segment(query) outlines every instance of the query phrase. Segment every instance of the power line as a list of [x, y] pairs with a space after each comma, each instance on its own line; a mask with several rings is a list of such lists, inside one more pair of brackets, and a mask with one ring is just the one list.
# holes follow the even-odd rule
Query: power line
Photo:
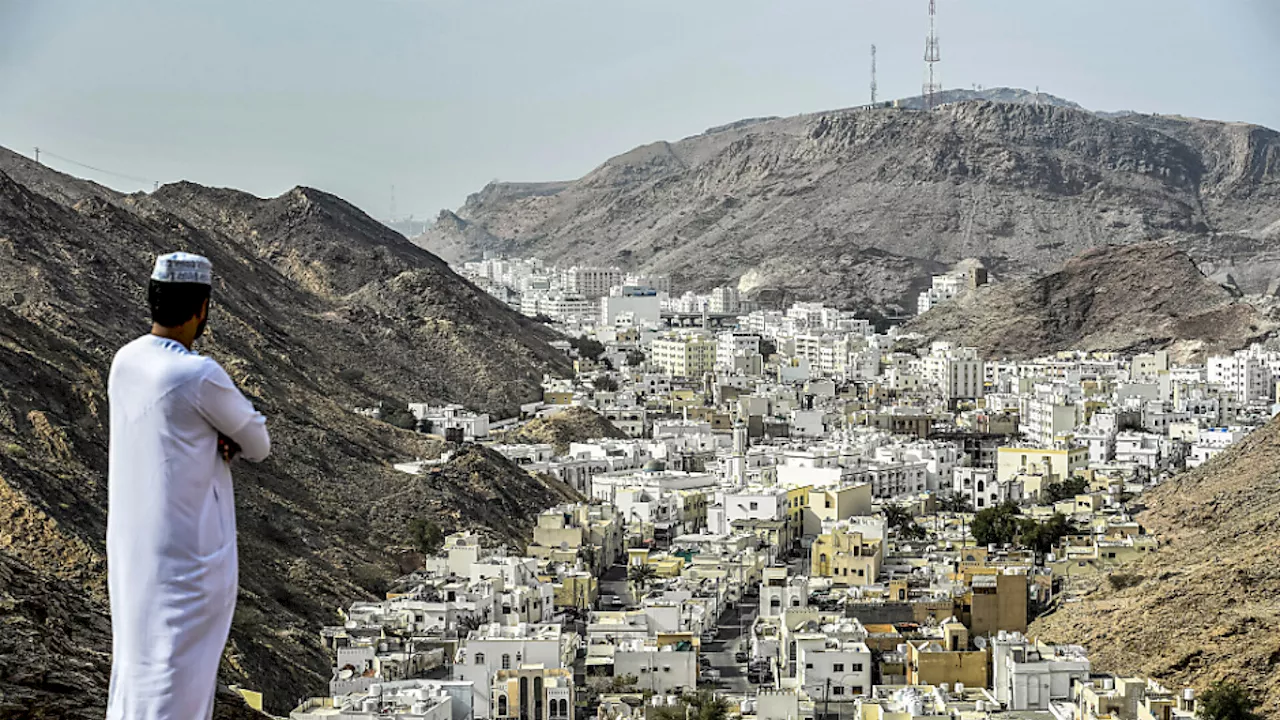
[[39, 163], [42, 155], [87, 170], [135, 182], [152, 184], [153, 188], [159, 186], [159, 181], [149, 178], [144, 178], [114, 171], [91, 165], [53, 153], [45, 149], [35, 147], [35, 160]]

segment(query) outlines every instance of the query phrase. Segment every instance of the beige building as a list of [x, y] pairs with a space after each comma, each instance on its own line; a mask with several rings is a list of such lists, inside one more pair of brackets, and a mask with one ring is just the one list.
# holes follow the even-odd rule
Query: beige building
[[862, 586], [875, 583], [883, 561], [883, 543], [880, 539], [865, 537], [862, 531], [853, 529], [844, 521], [835, 524], [815, 539], [811, 548], [811, 577], [830, 577], [834, 586]]
[[816, 535], [821, 534], [824, 523], [833, 522], [855, 516], [863, 516], [872, 514], [872, 488], [870, 483], [851, 483], [840, 486], [820, 487], [811, 488], [808, 492], [803, 515], [803, 533], [807, 535]]
[[714, 340], [695, 335], [672, 335], [652, 340], [650, 362], [672, 376], [692, 378], [700, 378], [715, 370], [717, 344]]
[[953, 616], [934, 629], [937, 637], [907, 643], [907, 683], [913, 685], [963, 684], [968, 687], [986, 687], [988, 679], [988, 654], [981, 650], [969, 650], [969, 630]]
[[492, 719], [499, 720], [515, 719], [526, 720], [572, 720], [574, 708], [574, 686], [572, 669], [562, 668], [546, 668], [541, 665], [523, 665], [519, 669], [499, 671], [495, 674], [491, 688]]
[[[997, 481], [1003, 483], [1011, 480], [1020, 475], [1042, 478], [1043, 483], [1058, 482], [1069, 477], [1077, 470], [1085, 470], [1088, 465], [1089, 452], [1086, 446], [1060, 445], [1053, 448], [1019, 447], [1002, 447], [997, 450]], [[1031, 496], [1034, 483], [1024, 480], [1024, 492]]]

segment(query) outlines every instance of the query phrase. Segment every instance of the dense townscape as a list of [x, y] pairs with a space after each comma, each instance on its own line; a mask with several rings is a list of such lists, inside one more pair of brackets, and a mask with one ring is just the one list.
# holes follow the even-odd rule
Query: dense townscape
[[[494, 546], [470, 530], [446, 535], [425, 519], [412, 528], [421, 563], [377, 601], [354, 601], [321, 635], [335, 662], [328, 690], [300, 703], [290, 718], [712, 718], [1008, 718], [1162, 720], [1196, 717], [1203, 704], [1227, 702], [1237, 686], [1217, 686], [1203, 696], [1150, 679], [1095, 671], [1087, 649], [1064, 637], [1048, 643], [1028, 632], [1029, 622], [1071, 601], [1077, 582], [1102, 580], [1117, 588], [1135, 581], [1121, 565], [1157, 549], [1162, 541], [1133, 518], [1145, 491], [1182, 471], [1204, 464], [1273, 416], [1280, 354], [1263, 346], [1182, 363], [1163, 350], [1133, 355], [1069, 352], [1028, 361], [981, 356], [977, 350], [915, 336], [892, 323], [807, 301], [774, 310], [746, 300], [732, 286], [674, 296], [668, 279], [597, 267], [559, 268], [531, 259], [492, 257], [460, 268], [465, 276], [507, 304], [565, 333], [558, 345], [574, 362], [573, 379], [546, 378], [542, 401], [523, 406], [519, 417], [495, 418], [454, 405], [358, 410], [451, 441], [484, 444], [532, 474], [560, 479], [581, 498], [543, 510], [525, 547]], [[936, 277], [919, 298], [919, 313], [944, 305], [989, 282], [985, 268], [972, 264]], [[396, 469], [415, 476], [438, 472], [454, 449], [435, 459], [405, 459]]]

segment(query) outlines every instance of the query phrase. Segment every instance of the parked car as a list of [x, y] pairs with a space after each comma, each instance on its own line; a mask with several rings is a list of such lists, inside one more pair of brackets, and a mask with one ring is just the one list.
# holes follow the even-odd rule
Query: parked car
[[712, 668], [707, 668], [702, 671], [702, 677], [703, 677], [709, 680], [717, 680], [721, 678], [721, 674], [719, 670]]
[[744, 651], [740, 650], [735, 653], [734, 658], [735, 662], [741, 663], [745, 663], [749, 661], [749, 654]]

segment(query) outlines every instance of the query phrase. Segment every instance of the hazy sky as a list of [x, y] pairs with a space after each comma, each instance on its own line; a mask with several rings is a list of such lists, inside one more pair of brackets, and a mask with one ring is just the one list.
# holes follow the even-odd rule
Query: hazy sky
[[[869, 44], [878, 44], [881, 99], [920, 94], [927, 0], [67, 0], [0, 0], [0, 144], [29, 155], [34, 145], [70, 159], [139, 178], [237, 187], [268, 197], [303, 183], [336, 193], [385, 219], [395, 185], [397, 215], [434, 216], [441, 207], [454, 207], [489, 180], [548, 180], [578, 177], [612, 155], [656, 139], [677, 139], [739, 118], [818, 111], [868, 102]], [[1280, 129], [1280, 1], [1264, 0], [938, 0], [943, 86], [1036, 87], [1096, 109], [1129, 109], [1254, 122]], [[48, 159], [49, 165], [129, 191], [152, 186]]]

